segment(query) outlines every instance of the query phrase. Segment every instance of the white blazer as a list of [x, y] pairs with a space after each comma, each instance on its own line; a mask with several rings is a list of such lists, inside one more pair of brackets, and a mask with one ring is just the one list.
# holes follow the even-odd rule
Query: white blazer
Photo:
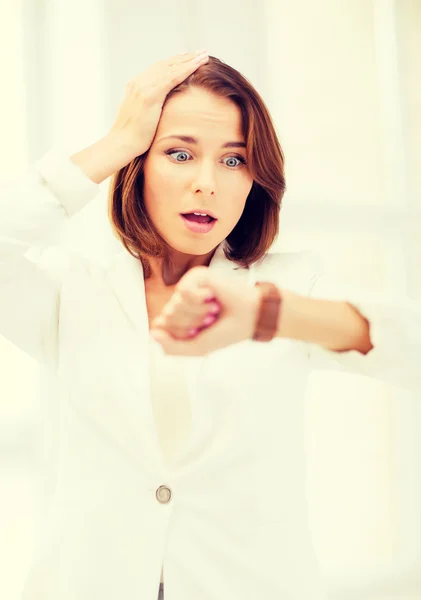
[[[421, 346], [421, 319], [415, 308], [388, 306], [384, 303], [354, 303], [370, 321], [374, 348], [366, 357], [356, 352], [337, 354], [286, 339], [264, 344], [247, 341], [191, 361], [189, 392], [192, 414], [192, 432], [171, 469], [165, 465], [156, 430], [149, 395], [148, 362], [149, 333], [141, 263], [122, 248], [105, 267], [47, 241], [50, 235], [81, 209], [101, 190], [63, 154], [54, 150], [33, 166], [22, 180], [1, 195], [0, 207], [0, 333], [47, 368], [57, 387], [60, 407], [60, 441], [57, 484], [44, 529], [44, 536], [35, 553], [22, 595], [24, 600], [157, 600], [162, 563], [164, 567], [165, 600], [325, 600], [325, 591], [309, 532], [305, 484], [304, 397], [312, 361], [329, 359], [330, 365], [362, 372], [417, 391], [421, 389], [415, 353]], [[320, 275], [311, 253], [272, 254], [247, 271], [225, 259], [221, 246], [209, 266], [248, 280], [271, 280], [301, 294], [315, 293]]]

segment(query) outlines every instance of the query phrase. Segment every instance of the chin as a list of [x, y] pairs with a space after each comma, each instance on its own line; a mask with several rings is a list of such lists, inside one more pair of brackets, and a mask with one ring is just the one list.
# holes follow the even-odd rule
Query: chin
[[202, 240], [193, 240], [189, 241], [183, 240], [177, 240], [167, 241], [168, 245], [174, 250], [181, 253], [185, 254], [190, 255], [200, 256], [208, 254], [214, 250], [221, 242], [220, 241]]

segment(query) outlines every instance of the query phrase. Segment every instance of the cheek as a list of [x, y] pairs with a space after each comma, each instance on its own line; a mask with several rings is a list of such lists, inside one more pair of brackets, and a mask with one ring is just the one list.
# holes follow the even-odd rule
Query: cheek
[[180, 184], [184, 181], [188, 175], [186, 171], [170, 161], [166, 156], [154, 155], [150, 157], [150, 162], [145, 166], [144, 173], [145, 181], [148, 181], [150, 187], [161, 191], [167, 191], [171, 188]]
[[252, 180], [247, 181], [236, 182], [236, 185], [232, 186], [232, 189], [228, 191], [225, 195], [230, 198], [229, 206], [229, 210], [233, 217], [234, 218], [239, 218], [243, 211], [249, 194], [252, 187]]
[[168, 214], [168, 211], [166, 205], [168, 198], [174, 198], [177, 185], [174, 178], [166, 177], [162, 170], [158, 172], [152, 169], [145, 171], [144, 200], [145, 206], [150, 216]]

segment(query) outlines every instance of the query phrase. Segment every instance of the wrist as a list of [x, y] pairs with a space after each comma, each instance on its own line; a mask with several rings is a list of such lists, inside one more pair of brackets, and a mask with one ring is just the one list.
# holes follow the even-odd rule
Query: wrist
[[288, 290], [283, 290], [283, 296], [284, 300], [283, 304], [282, 317], [278, 322], [277, 337], [301, 341], [308, 343], [316, 343], [322, 345], [328, 345], [333, 333], [332, 327], [333, 323], [332, 316], [335, 312], [337, 303], [331, 301], [321, 300], [293, 293]]
[[136, 157], [136, 153], [132, 145], [127, 142], [124, 138], [116, 133], [112, 132], [93, 144], [74, 154], [69, 159], [75, 164], [95, 183], [99, 184], [132, 161]]
[[373, 346], [370, 339], [368, 322], [354, 307], [347, 302], [313, 298], [286, 292], [284, 309], [277, 336], [316, 344], [329, 350], [341, 352], [351, 350], [357, 350], [363, 354], [371, 350]]
[[117, 158], [122, 164], [121, 168], [133, 160], [138, 156], [143, 153], [139, 147], [139, 143], [135, 144], [131, 138], [125, 134], [117, 130], [111, 129], [103, 139], [104, 145], [116, 154]]

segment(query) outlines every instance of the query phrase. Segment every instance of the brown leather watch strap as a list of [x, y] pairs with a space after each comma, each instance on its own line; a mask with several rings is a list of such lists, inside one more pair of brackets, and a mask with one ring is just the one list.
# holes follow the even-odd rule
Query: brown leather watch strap
[[282, 299], [281, 292], [273, 283], [267, 282], [256, 282], [256, 286], [260, 288], [261, 293], [260, 302], [255, 328], [252, 340], [266, 342], [271, 341], [277, 332], [279, 318], [281, 309]]

